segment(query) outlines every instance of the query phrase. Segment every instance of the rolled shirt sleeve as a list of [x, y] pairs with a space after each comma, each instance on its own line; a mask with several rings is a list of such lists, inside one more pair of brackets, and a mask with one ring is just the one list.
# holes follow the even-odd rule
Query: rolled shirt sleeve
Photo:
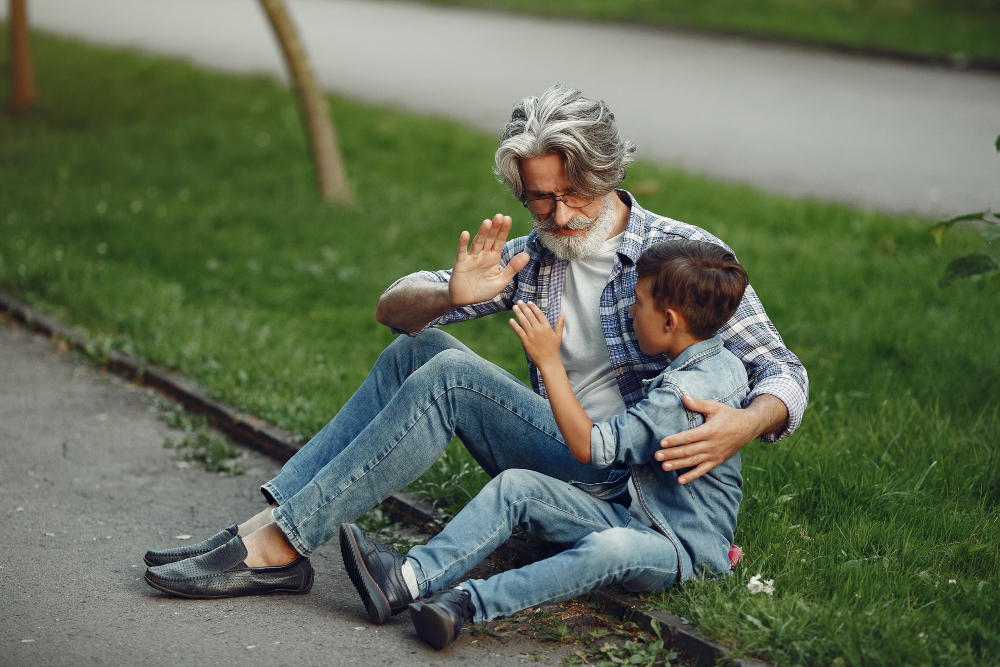
[[[429, 327], [440, 326], [469, 320], [495, 313], [511, 309], [513, 304], [513, 296], [516, 292], [518, 279], [516, 275], [503, 291], [494, 298], [490, 300], [457, 308], [433, 320], [419, 330], [412, 332], [391, 328], [394, 333], [407, 335], [412, 337], [418, 335]], [[383, 293], [391, 291], [401, 282], [412, 278], [416, 278], [439, 283], [448, 283], [451, 277], [452, 269], [434, 271], [419, 271], [395, 280]], [[523, 239], [515, 239], [506, 243], [501, 254], [501, 266], [506, 266], [512, 257], [523, 249]]]
[[788, 412], [788, 417], [783, 428], [774, 433], [761, 436], [761, 440], [767, 442], [777, 442], [791, 433], [800, 425], [808, 400], [809, 381], [806, 370], [795, 354], [788, 350], [776, 328], [767, 316], [760, 301], [752, 287], [748, 286], [738, 310], [718, 333], [723, 337], [725, 346], [742, 361], [747, 371], [751, 390], [741, 406], [746, 408], [754, 398], [762, 394], [773, 395], [784, 403]]

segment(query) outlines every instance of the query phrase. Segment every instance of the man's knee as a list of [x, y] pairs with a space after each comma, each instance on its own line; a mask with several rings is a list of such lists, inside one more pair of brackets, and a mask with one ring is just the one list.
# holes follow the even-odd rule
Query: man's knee
[[416, 336], [399, 335], [382, 351], [377, 363], [381, 364], [388, 363], [410, 372], [422, 366], [442, 352], [455, 349], [467, 349], [463, 344], [452, 336], [435, 328], [431, 328]]
[[445, 380], [448, 387], [461, 387], [474, 385], [477, 377], [488, 367], [488, 363], [483, 359], [470, 350], [458, 348], [446, 348], [438, 351], [434, 356], [421, 366], [421, 372], [432, 374]]

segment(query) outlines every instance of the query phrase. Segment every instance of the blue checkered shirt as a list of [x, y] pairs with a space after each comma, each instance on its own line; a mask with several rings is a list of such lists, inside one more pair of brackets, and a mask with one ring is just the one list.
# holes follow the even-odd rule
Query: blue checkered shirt
[[[657, 242], [674, 239], [691, 239], [711, 242], [730, 250], [722, 241], [700, 228], [651, 213], [641, 208], [629, 192], [618, 190], [619, 194], [630, 207], [629, 219], [614, 266], [602, 295], [600, 309], [603, 330], [620, 392], [627, 406], [632, 407], [644, 397], [647, 384], [669, 365], [670, 359], [664, 355], [647, 356], [640, 350], [628, 309], [633, 304], [637, 275], [635, 263], [643, 250]], [[805, 369], [796, 356], [787, 349], [753, 289], [749, 285], [735, 315], [718, 331], [726, 348], [743, 361], [747, 371], [751, 390], [743, 404], [744, 408], [759, 394], [770, 394], [782, 400], [788, 411], [788, 419], [783, 429], [761, 439], [773, 442], [786, 437], [799, 426], [808, 400], [808, 377]], [[529, 236], [512, 239], [505, 244], [501, 260], [504, 265], [522, 250], [530, 255], [529, 262], [500, 294], [491, 300], [456, 309], [430, 322], [427, 326], [435, 326], [468, 320], [511, 309], [516, 300], [534, 301], [552, 323], [560, 315], [567, 261], [558, 258], [542, 244], [534, 231]], [[532, 386], [537, 393], [546, 396], [541, 374], [526, 354]], [[437, 282], [449, 282], [451, 270], [417, 272], [407, 277], [420, 277]], [[420, 332], [396, 331], [414, 336]]]

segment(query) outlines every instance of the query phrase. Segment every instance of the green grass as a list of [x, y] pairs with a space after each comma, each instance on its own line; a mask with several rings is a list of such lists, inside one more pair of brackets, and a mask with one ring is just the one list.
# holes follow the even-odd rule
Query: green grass
[[[331, 98], [357, 203], [352, 209], [318, 204], [297, 110], [290, 92], [268, 79], [209, 74], [182, 63], [97, 48], [38, 34], [33, 39], [41, 103], [35, 113], [19, 118], [0, 117], [0, 287], [122, 349], [180, 370], [228, 402], [307, 436], [319, 429], [349, 397], [392, 335], [372, 318], [375, 300], [392, 280], [415, 269], [450, 265], [458, 232], [499, 211], [511, 211], [519, 234], [529, 230], [527, 217], [489, 174], [496, 138], [453, 123]], [[995, 662], [1000, 650], [999, 456], [1000, 416], [999, 280], [994, 276], [935, 286], [950, 258], [982, 246], [974, 231], [957, 230], [937, 249], [923, 220], [773, 196], [639, 163], [627, 181], [647, 208], [703, 226], [732, 244], [781, 333], [810, 370], [813, 398], [801, 430], [781, 444], [744, 447], [745, 500], [736, 538], [748, 555], [736, 576], [648, 597], [752, 654], [787, 664], [977, 664]], [[523, 352], [502, 316], [451, 327], [467, 345], [525, 379]], [[463, 492], [447, 485], [470, 459], [458, 447], [420, 483], [452, 492], [439, 502], [459, 506], [484, 477], [466, 465]], [[757, 571], [775, 582], [775, 596], [751, 596], [744, 585]]]
[[546, 2], [531, 0], [423, 0], [431, 4], [460, 5], [535, 14], [551, 17], [568, 17], [596, 21], [611, 21], [791, 39], [821, 45], [876, 49], [901, 53], [954, 58], [958, 61], [1000, 58], [1000, 4], [995, 0], [707, 0], [697, 2], [686, 0], [550, 0]]

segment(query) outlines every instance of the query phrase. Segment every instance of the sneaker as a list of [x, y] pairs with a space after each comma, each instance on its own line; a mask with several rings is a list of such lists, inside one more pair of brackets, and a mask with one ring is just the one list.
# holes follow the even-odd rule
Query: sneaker
[[452, 588], [444, 591], [422, 602], [417, 602], [409, 605], [411, 616], [417, 635], [436, 649], [442, 649], [457, 638], [465, 622], [472, 619], [474, 612], [470, 591], [460, 588]]
[[345, 523], [340, 526], [340, 544], [345, 567], [352, 582], [367, 609], [370, 620], [376, 624], [382, 625], [392, 616], [404, 610], [413, 600], [402, 574], [402, 566], [407, 558], [388, 546], [372, 541], [357, 524]]

